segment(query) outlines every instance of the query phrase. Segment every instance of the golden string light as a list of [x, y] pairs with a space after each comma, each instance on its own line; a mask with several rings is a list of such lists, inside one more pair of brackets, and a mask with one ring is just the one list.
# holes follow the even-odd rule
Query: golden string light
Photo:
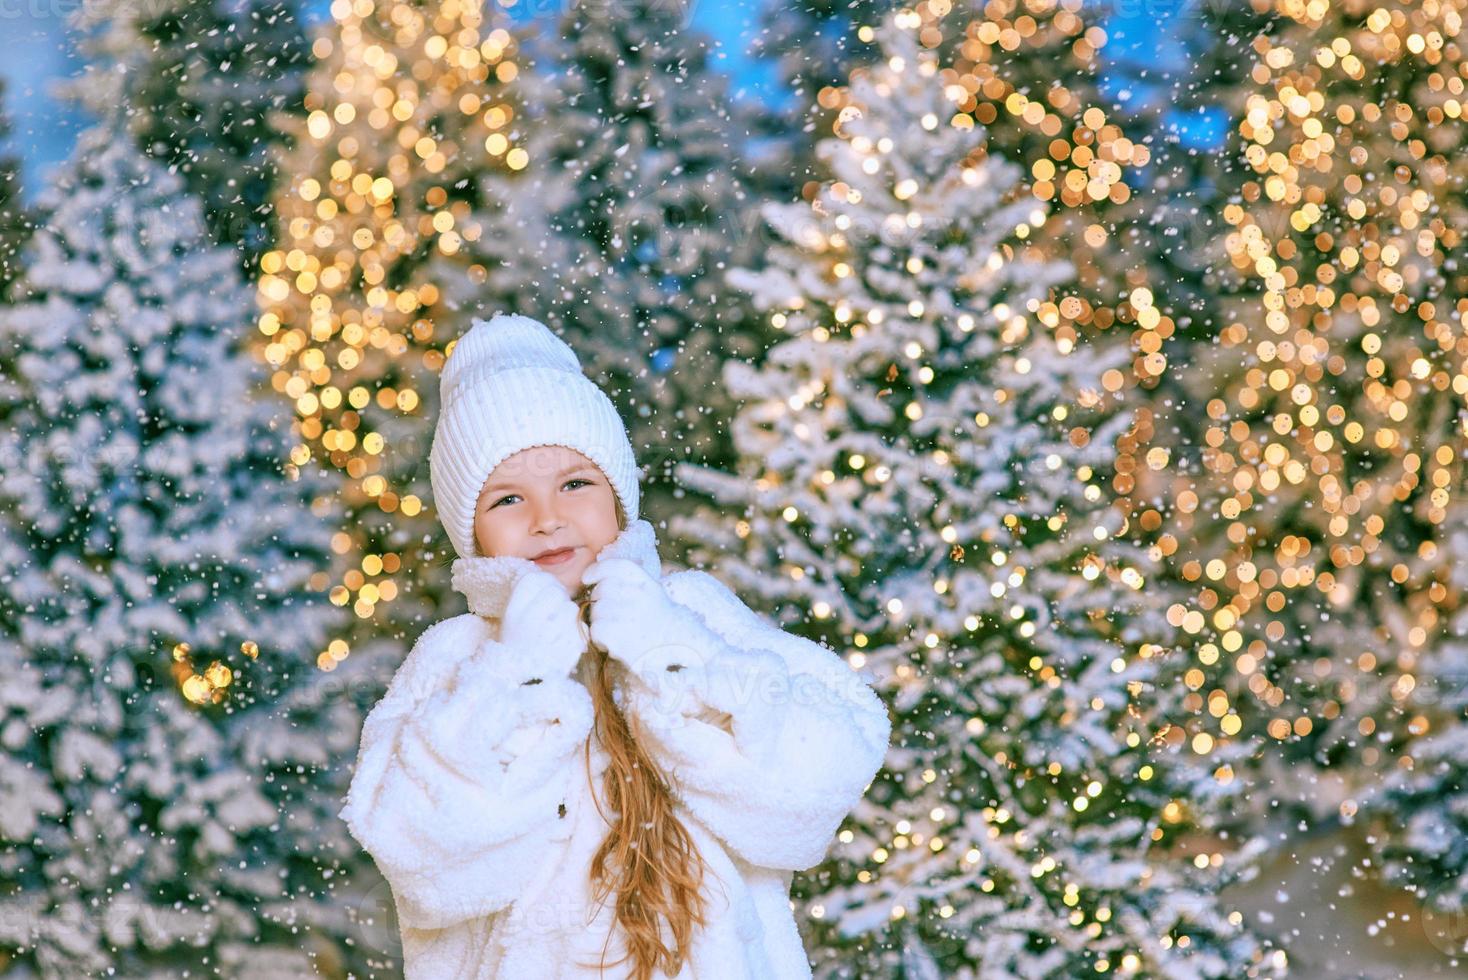
[[[1462, 512], [1468, 381], [1463, 230], [1463, 102], [1468, 63], [1461, 39], [1465, 4], [1458, 0], [1411, 3], [1277, 1], [1284, 27], [1255, 41], [1248, 95], [1234, 124], [1247, 175], [1240, 203], [1226, 207], [1225, 256], [1244, 284], [1219, 323], [1216, 394], [1206, 402], [1205, 479], [1176, 493], [1180, 536], [1194, 523], [1222, 518], [1225, 550], [1185, 560], [1182, 574], [1200, 586], [1196, 602], [1170, 609], [1170, 620], [1189, 633], [1216, 637], [1198, 648], [1208, 663], [1232, 661], [1233, 682], [1273, 715], [1263, 730], [1278, 740], [1308, 736], [1321, 722], [1349, 721], [1361, 736], [1375, 735], [1389, 710], [1408, 701], [1422, 655], [1441, 637], [1458, 598], [1448, 579], [1454, 556], [1444, 537]], [[1264, 670], [1272, 650], [1294, 630], [1287, 619], [1316, 609], [1369, 626], [1343, 661], [1307, 660], [1295, 681], [1319, 685], [1329, 693], [1303, 706], [1281, 679]], [[1238, 731], [1226, 693], [1211, 693], [1208, 712]], [[1159, 471], [1170, 463], [1161, 451], [1146, 464]], [[1362, 758], [1373, 765], [1379, 750], [1368, 744]]]
[[[393, 530], [426, 519], [422, 494], [427, 449], [422, 400], [446, 354], [437, 347], [435, 264], [453, 258], [479, 231], [469, 220], [474, 174], [492, 166], [520, 170], [528, 162], [509, 134], [516, 114], [506, 95], [518, 75], [513, 39], [504, 28], [486, 26], [478, 0], [443, 0], [425, 5], [399, 0], [333, 0], [332, 28], [312, 45], [317, 64], [307, 100], [304, 126], [282, 169], [291, 177], [276, 203], [282, 242], [262, 257], [258, 282], [260, 356], [273, 367], [272, 385], [295, 405], [293, 467], [315, 460], [341, 473], [349, 520], [332, 542], [346, 569], [334, 584], [323, 573], [314, 584], [365, 621], [403, 592], [398, 578], [423, 532], [393, 535]], [[347, 653], [340, 647], [323, 652], [317, 663], [328, 670]]]
[[[227, 688], [234, 682], [237, 672], [221, 661], [215, 660], [201, 671], [193, 665], [191, 645], [187, 642], [178, 642], [172, 649], [170, 659], [170, 670], [182, 694], [193, 704], [221, 704], [227, 696]], [[252, 641], [243, 641], [239, 651], [252, 661], [258, 657], [258, 646]]]

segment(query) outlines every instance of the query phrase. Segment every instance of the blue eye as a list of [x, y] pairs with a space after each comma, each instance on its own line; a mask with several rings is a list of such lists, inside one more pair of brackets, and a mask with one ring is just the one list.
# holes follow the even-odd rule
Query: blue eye
[[[511, 494], [497, 500], [485, 510], [493, 509], [508, 500], [519, 496], [515, 494]], [[579, 484], [592, 485], [592, 481], [587, 480], [580, 478], [574, 478], [568, 481], [562, 486], [569, 486], [573, 484]]]

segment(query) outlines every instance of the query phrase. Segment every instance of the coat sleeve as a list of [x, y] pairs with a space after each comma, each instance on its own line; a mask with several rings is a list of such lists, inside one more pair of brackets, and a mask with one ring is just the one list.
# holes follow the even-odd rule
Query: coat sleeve
[[[663, 581], [670, 599], [695, 615], [704, 628], [688, 630], [668, 648], [700, 646], [695, 655], [701, 663], [685, 686], [667, 684], [665, 675], [634, 685], [629, 694], [655, 757], [669, 767], [675, 792], [690, 812], [742, 859], [757, 866], [794, 872], [820, 864], [839, 825], [862, 797], [884, 760], [892, 728], [886, 706], [871, 687], [833, 651], [811, 640], [784, 631], [749, 609], [726, 585], [704, 571], [675, 572]], [[649, 670], [682, 670], [664, 665]]]
[[565, 835], [562, 808], [579, 753], [594, 720], [590, 694], [575, 677], [552, 670], [538, 670], [533, 652], [511, 650], [489, 638], [489, 624], [471, 613], [438, 622], [423, 633], [363, 725], [357, 762], [341, 817], [391, 885], [401, 924], [420, 929], [437, 929], [497, 911], [513, 902], [543, 859], [552, 839]]

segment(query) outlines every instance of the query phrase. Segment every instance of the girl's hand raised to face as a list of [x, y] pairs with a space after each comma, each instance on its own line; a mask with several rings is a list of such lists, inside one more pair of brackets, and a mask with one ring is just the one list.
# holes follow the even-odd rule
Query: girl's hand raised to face
[[609, 558], [594, 563], [583, 575], [583, 581], [590, 591], [590, 638], [608, 650], [609, 654], [625, 661], [636, 660], [651, 645], [656, 645], [659, 633], [681, 612], [667, 595], [663, 587], [635, 562], [620, 558]]
[[609, 656], [623, 663], [636, 679], [656, 695], [659, 710], [667, 714], [698, 706], [700, 693], [706, 684], [705, 660], [719, 644], [692, 612], [673, 601], [661, 583], [635, 562], [623, 559], [610, 559], [597, 562], [583, 574], [583, 581], [591, 587], [590, 639], [606, 649]]
[[580, 609], [567, 593], [564, 585], [550, 573], [532, 565], [516, 581], [506, 605], [500, 628], [500, 643], [513, 649], [516, 655], [533, 655], [537, 658], [572, 670], [587, 644], [587, 629], [581, 620]]

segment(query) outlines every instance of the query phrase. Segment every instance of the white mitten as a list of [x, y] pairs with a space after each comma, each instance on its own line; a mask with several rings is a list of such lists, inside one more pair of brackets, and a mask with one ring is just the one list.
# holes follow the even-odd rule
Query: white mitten
[[647, 720], [677, 725], [683, 716], [698, 715], [706, 705], [732, 716], [746, 736], [776, 731], [778, 715], [789, 699], [789, 674], [780, 656], [766, 651], [734, 649], [691, 611], [671, 598], [661, 584], [637, 563], [617, 558], [595, 562], [583, 576], [583, 582], [592, 586], [591, 639], [624, 664], [640, 689], [636, 700], [658, 716]]
[[587, 644], [588, 628], [581, 620], [579, 608], [560, 581], [552, 574], [527, 562], [528, 567], [515, 582], [501, 618], [499, 640], [485, 643], [477, 655], [493, 673], [519, 684], [572, 674]]

